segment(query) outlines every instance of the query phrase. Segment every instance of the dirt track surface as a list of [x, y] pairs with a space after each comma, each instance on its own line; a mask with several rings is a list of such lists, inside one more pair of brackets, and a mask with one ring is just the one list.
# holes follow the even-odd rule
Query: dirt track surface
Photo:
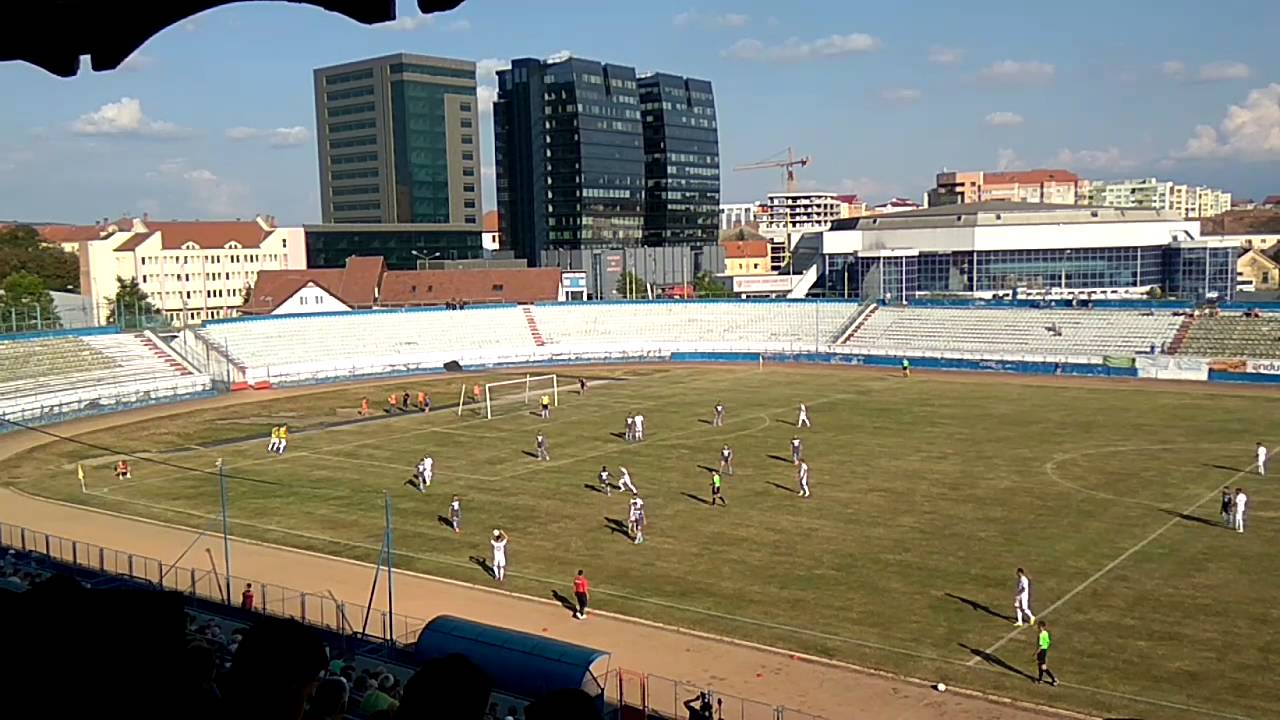
[[[955, 692], [937, 693], [923, 683], [886, 676], [835, 663], [800, 659], [781, 651], [735, 643], [613, 615], [595, 614], [585, 622], [574, 621], [560, 604], [408, 572], [396, 572], [396, 613], [421, 618], [452, 614], [612, 651], [612, 666], [649, 673], [774, 705], [785, 705], [836, 720], [852, 717], [890, 720], [1026, 720], [1064, 715], [996, 702]], [[196, 531], [31, 497], [0, 487], [0, 521], [153, 558], [170, 564], [196, 537]], [[234, 574], [318, 594], [332, 593], [336, 598], [361, 607], [367, 602], [372, 565], [248, 541], [234, 540], [231, 547]], [[161, 406], [74, 421], [55, 427], [60, 434], [76, 434], [206, 407], [254, 402], [290, 394], [322, 392], [334, 386], [238, 393], [182, 404]], [[1185, 383], [1143, 383], [1087, 378], [1024, 378], [995, 374], [942, 372], [930, 377], [982, 382], [1005, 381], [1120, 388], [1189, 388]], [[31, 431], [19, 431], [0, 436], [0, 459], [47, 441], [51, 438]], [[185, 556], [182, 566], [208, 569], [207, 549], [221, 562], [221, 538], [205, 536]], [[855, 372], [886, 372], [875, 368], [857, 368]], [[381, 592], [377, 607], [386, 607]]]

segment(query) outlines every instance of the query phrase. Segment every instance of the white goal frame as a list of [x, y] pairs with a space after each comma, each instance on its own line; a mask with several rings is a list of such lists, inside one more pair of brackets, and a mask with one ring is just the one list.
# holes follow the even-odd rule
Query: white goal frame
[[558, 408], [558, 375], [526, 375], [525, 378], [484, 384], [485, 415], [486, 419], [493, 419], [491, 389], [502, 386], [524, 385], [524, 405], [528, 406], [532, 394], [541, 391], [542, 387], [534, 387], [535, 382], [550, 380], [551, 386], [552, 405]]

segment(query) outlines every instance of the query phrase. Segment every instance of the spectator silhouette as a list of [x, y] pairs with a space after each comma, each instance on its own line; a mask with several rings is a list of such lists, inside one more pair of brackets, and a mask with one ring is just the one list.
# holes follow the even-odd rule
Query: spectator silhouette
[[181, 690], [188, 703], [184, 711], [184, 715], [195, 720], [212, 720], [221, 716], [221, 696], [215, 684], [215, 679], [218, 667], [217, 655], [213, 649], [201, 642], [192, 642], [186, 647], [182, 660], [182, 681]]
[[230, 715], [241, 720], [251, 720], [257, 718], [276, 720], [296, 720], [301, 717], [308, 698], [314, 690], [327, 663], [324, 645], [312, 631], [296, 621], [266, 619], [251, 628], [245, 635], [233, 659], [226, 689]]
[[483, 717], [491, 692], [491, 683], [484, 671], [464, 656], [456, 654], [427, 661], [404, 685], [402, 702], [396, 713], [396, 720], [434, 720], [438, 718], [479, 719]]
[[304, 716], [305, 720], [341, 720], [346, 713], [348, 698], [348, 684], [342, 677], [328, 677], [321, 681], [312, 697]]
[[577, 689], [567, 689], [551, 692], [527, 706], [524, 713], [526, 720], [601, 720], [602, 716], [596, 702], [584, 691]]

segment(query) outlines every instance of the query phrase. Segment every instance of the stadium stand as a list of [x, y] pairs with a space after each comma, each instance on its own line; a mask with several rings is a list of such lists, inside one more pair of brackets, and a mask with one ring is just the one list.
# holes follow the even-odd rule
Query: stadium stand
[[809, 302], [708, 302], [692, 303], [677, 301], [635, 304], [562, 304], [534, 306], [534, 315], [541, 334], [548, 344], [627, 343], [678, 343], [705, 342], [729, 338], [745, 344], [760, 343], [829, 343], [834, 341], [845, 323], [858, 307], [858, 302], [813, 303]]
[[1176, 352], [1180, 355], [1208, 358], [1236, 358], [1269, 359], [1280, 358], [1280, 315], [1260, 315], [1252, 317], [1241, 315], [1198, 316], [1190, 325], [1186, 335]]
[[1039, 353], [1072, 356], [1132, 355], [1162, 348], [1172, 339], [1182, 321], [1182, 317], [1119, 311], [1037, 309], [1025, 308], [1003, 309], [949, 307], [900, 307], [884, 306], [869, 316], [846, 342], [847, 346], [872, 350], [931, 351], [954, 351], [978, 353]]
[[211, 389], [208, 377], [197, 373], [168, 349], [163, 342], [148, 333], [108, 333], [50, 336], [0, 340], [0, 414], [14, 421], [72, 413], [186, 396]]

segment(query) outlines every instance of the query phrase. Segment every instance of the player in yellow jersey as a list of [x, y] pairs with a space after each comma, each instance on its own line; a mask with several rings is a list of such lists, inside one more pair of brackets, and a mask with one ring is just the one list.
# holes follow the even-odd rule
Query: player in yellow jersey
[[278, 439], [276, 447], [276, 453], [279, 455], [283, 455], [287, 446], [288, 432], [288, 424], [283, 424], [279, 426], [278, 435]]
[[270, 441], [267, 449], [269, 453], [275, 453], [279, 442], [280, 426], [272, 426], [270, 434]]

